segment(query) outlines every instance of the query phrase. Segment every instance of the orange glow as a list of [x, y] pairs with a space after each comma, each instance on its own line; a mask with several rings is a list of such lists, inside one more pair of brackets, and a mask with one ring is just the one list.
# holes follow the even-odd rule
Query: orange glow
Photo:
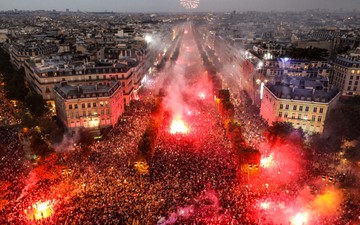
[[31, 220], [39, 220], [50, 217], [52, 215], [53, 211], [53, 206], [50, 201], [47, 201], [43, 202], [38, 202], [33, 205], [33, 209], [31, 213], [28, 214], [28, 218]]
[[261, 167], [266, 168], [267, 168], [271, 167], [275, 165], [274, 156], [273, 158], [273, 154], [272, 152], [269, 156], [261, 159], [260, 162]]
[[331, 188], [328, 190], [323, 194], [316, 197], [313, 203], [313, 210], [317, 212], [318, 214], [323, 215], [333, 215], [338, 213], [339, 212], [337, 210], [341, 207], [341, 203], [343, 199], [343, 193], [339, 190], [334, 189], [336, 188]]
[[299, 213], [297, 214], [293, 217], [291, 221], [291, 225], [306, 225], [308, 221], [308, 213]]
[[174, 118], [171, 124], [170, 131], [171, 134], [181, 133], [185, 134], [189, 132], [189, 129], [185, 123], [180, 117], [175, 117], [177, 118]]

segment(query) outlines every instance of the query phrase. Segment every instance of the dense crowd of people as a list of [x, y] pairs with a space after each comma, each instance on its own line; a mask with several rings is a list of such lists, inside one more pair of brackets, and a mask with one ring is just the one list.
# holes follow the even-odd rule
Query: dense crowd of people
[[[210, 98], [192, 100], [187, 102], [190, 112], [181, 118], [189, 129], [188, 133], [170, 133], [173, 116], [166, 110], [161, 120], [160, 130], [156, 141], [155, 154], [152, 160], [148, 162], [148, 171], [140, 174], [134, 166], [138, 150], [138, 143], [149, 122], [157, 93], [164, 81], [164, 77], [154, 77], [138, 94], [138, 100], [132, 101], [117, 125], [101, 140], [90, 146], [89, 151], [83, 151], [80, 145], [71, 151], [58, 153], [61, 164], [72, 171], [53, 180], [37, 180], [32, 171], [33, 166], [25, 160], [24, 154], [18, 141], [16, 132], [5, 128], [0, 129], [0, 145], [7, 149], [0, 157], [1, 179], [11, 183], [7, 197], [10, 201], [0, 213], [0, 224], [160, 224], [280, 224], [272, 215], [282, 208], [293, 206], [306, 183], [312, 177], [304, 174], [293, 183], [278, 185], [267, 184], [261, 175], [258, 178], [241, 173], [225, 131], [215, 102]], [[259, 118], [255, 108], [238, 104], [235, 108], [235, 117], [242, 125], [244, 136], [247, 142], [254, 147], [258, 148], [260, 144], [265, 142], [263, 135], [266, 124]], [[359, 201], [347, 195], [336, 218], [319, 218], [316, 224], [348, 224], [356, 218], [356, 209], [360, 209]], [[39, 220], [33, 220], [34, 203], [49, 200], [53, 211], [52, 216]], [[283, 224], [289, 224], [289, 218], [282, 218]], [[165, 73], [161, 76], [170, 75]]]

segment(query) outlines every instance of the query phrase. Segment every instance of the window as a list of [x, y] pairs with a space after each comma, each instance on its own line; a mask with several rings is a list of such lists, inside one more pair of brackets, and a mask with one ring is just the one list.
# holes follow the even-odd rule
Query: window
[[358, 81], [354, 81], [356, 82], [353, 84], [357, 86], [358, 85]]
[[353, 80], [354, 76], [350, 76], [350, 80]]
[[299, 111], [302, 111], [303, 110], [303, 106], [299, 106]]
[[107, 109], [107, 113], [109, 116], [110, 112], [110, 109]]
[[94, 102], [93, 105], [93, 107], [96, 107], [96, 102]]
[[101, 100], [100, 105], [101, 108], [102, 106], [103, 108], [104, 104]]
[[83, 111], [83, 117], [87, 116], [86, 115], [86, 111]]
[[314, 114], [312, 117], [312, 121], [315, 121], [316, 117]]
[[292, 113], [292, 119], [295, 119], [296, 114], [294, 113]]
[[313, 110], [314, 113], [318, 112], [317, 111], [317, 107], [314, 107]]
[[82, 103], [82, 108], [85, 108], [85, 103]]
[[352, 85], [352, 81], [349, 81], [349, 85]]
[[319, 111], [321, 113], [323, 113], [323, 108], [320, 108]]
[[284, 114], [284, 118], [287, 118], [288, 117], [288, 113], [286, 111]]
[[293, 110], [297, 110], [297, 105], [294, 105], [293, 108]]
[[298, 114], [298, 119], [302, 119], [302, 115], [300, 114]]
[[104, 110], [101, 110], [101, 115], [104, 115]]
[[[360, 78], [359, 76], [356, 76], [356, 80], [359, 80]], [[360, 71], [360, 70], [359, 69], [359, 71]]]
[[305, 112], [308, 112], [309, 111], [309, 107], [307, 105], [305, 108]]
[[76, 103], [74, 106], [75, 109], [78, 109], [78, 105]]
[[283, 109], [283, 104], [280, 104], [280, 109]]
[[72, 105], [70, 103], [69, 108], [70, 111], [72, 109]]
[[285, 109], [289, 110], [287, 109], [289, 109], [289, 105], [287, 104], [286, 103]]
[[318, 117], [317, 121], [320, 122], [321, 122], [322, 118], [323, 117], [319, 116]]
[[91, 103], [87, 103], [87, 107], [90, 108], [91, 108]]

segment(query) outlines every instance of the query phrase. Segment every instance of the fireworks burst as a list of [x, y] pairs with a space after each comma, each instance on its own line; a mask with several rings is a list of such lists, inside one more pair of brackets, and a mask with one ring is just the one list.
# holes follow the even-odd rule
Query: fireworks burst
[[180, 3], [184, 8], [189, 9], [195, 9], [197, 8], [199, 4], [199, 0], [180, 0]]

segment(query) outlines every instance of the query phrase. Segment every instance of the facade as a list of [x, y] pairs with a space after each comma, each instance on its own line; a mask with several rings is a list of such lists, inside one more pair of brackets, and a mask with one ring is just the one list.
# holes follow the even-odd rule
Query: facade
[[44, 44], [46, 45], [34, 46], [33, 45], [27, 46], [20, 46], [15, 45], [10, 48], [10, 55], [11, 61], [13, 65], [16, 69], [20, 69], [24, 66], [24, 62], [32, 57], [47, 55], [52, 53], [56, 53], [58, 50], [58, 48], [56, 44]]
[[56, 84], [54, 89], [55, 97], [56, 112], [59, 119], [71, 130], [79, 128], [87, 128], [93, 130], [98, 131], [102, 128], [113, 126], [114, 127], [120, 117], [124, 111], [123, 100], [123, 94], [121, 90], [121, 85], [120, 81], [106, 81], [104, 82], [99, 82], [93, 85], [71, 86], [64, 82]]
[[274, 84], [268, 84], [264, 86], [263, 97], [261, 102], [260, 115], [267, 121], [269, 125], [276, 121], [280, 121], [291, 122], [295, 128], [301, 128], [305, 131], [311, 133], [316, 132], [321, 133], [324, 131], [324, 127], [329, 111], [337, 105], [340, 94], [336, 89], [331, 89], [329, 90], [318, 81], [299, 79], [292, 78], [289, 83], [283, 83], [277, 82]]
[[334, 62], [334, 69], [332, 77], [332, 83], [341, 90], [342, 96], [349, 96], [360, 95], [360, 54], [350, 54], [338, 56]]
[[62, 58], [50, 59], [52, 60], [36, 59], [25, 62], [25, 68], [26, 82], [31, 89], [43, 96], [44, 100], [53, 100], [55, 96], [54, 89], [55, 85], [60, 82], [67, 82], [73, 85], [92, 85], [98, 82], [104, 82], [110, 80], [119, 80], [121, 83], [123, 95], [123, 104], [128, 105], [133, 97], [133, 92], [139, 85], [144, 74], [144, 64], [130, 59], [123, 60], [116, 63], [112, 63], [108, 61], [95, 63], [79, 62], [65, 62]]

